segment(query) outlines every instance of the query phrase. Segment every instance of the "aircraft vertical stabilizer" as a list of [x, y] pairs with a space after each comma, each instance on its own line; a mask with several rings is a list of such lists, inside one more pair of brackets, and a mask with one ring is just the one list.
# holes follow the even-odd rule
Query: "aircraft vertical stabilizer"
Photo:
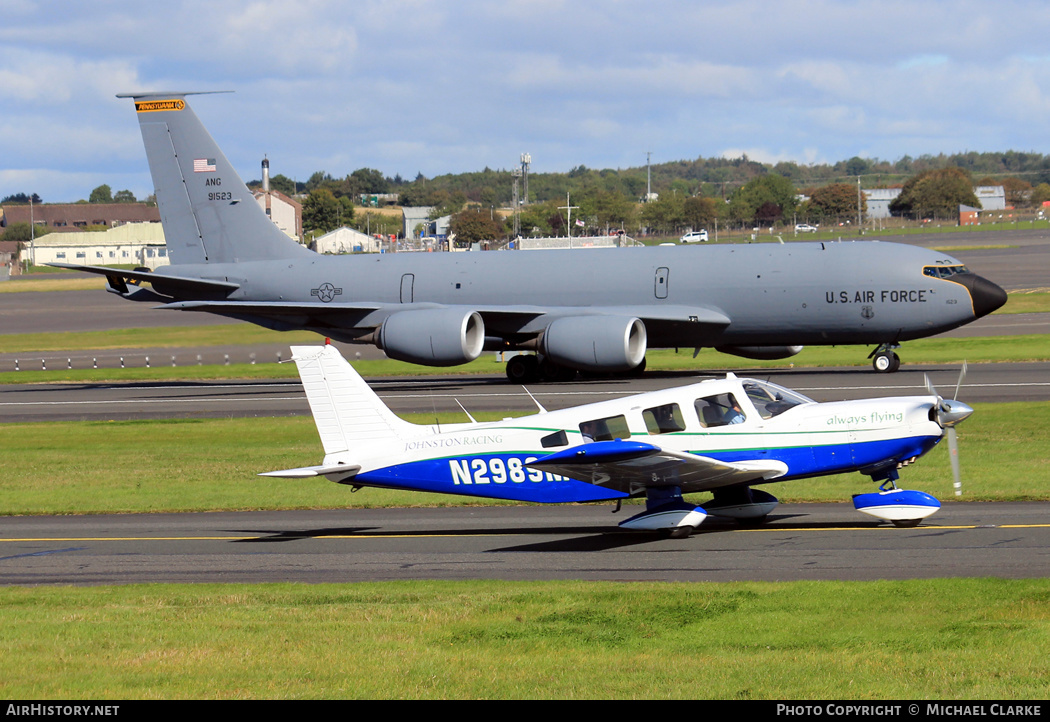
[[309, 252], [277, 228], [262, 209], [186, 101], [186, 93], [150, 93], [117, 96], [133, 98], [153, 181], [170, 257], [173, 264], [229, 263], [292, 258]]
[[412, 437], [414, 426], [393, 414], [352, 367], [332, 345], [319, 346], [293, 346], [291, 350], [301, 378], [326, 456], [353, 451], [377, 442]]

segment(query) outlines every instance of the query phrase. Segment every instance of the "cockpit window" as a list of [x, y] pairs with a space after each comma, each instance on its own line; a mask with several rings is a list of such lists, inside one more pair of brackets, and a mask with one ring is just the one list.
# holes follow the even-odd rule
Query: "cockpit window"
[[926, 266], [923, 270], [924, 275], [934, 278], [948, 279], [955, 275], [963, 273], [970, 273], [969, 269], [964, 265], [945, 265], [943, 266]]
[[791, 390], [772, 383], [755, 380], [746, 380], [743, 384], [746, 393], [763, 419], [769, 419], [782, 413], [793, 407], [807, 403], [813, 403], [812, 399]]
[[745, 422], [745, 416], [735, 396], [730, 393], [725, 393], [696, 399], [694, 406], [701, 425], [706, 428], [712, 428]]

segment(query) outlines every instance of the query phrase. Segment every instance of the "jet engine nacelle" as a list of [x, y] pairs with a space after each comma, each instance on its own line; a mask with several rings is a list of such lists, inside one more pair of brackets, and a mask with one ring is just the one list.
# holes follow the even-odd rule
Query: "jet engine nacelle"
[[786, 358], [796, 355], [805, 347], [801, 346], [720, 346], [715, 349], [720, 352], [745, 358], [759, 360], [774, 360]]
[[647, 347], [647, 338], [645, 326], [638, 318], [598, 315], [557, 318], [544, 331], [542, 341], [542, 352], [558, 365], [586, 371], [626, 371], [636, 368], [644, 359]]
[[386, 319], [381, 326], [376, 337], [376, 345], [385, 351], [390, 358], [417, 364], [433, 366], [453, 366], [469, 362], [477, 358], [482, 352], [485, 338], [484, 322], [478, 312], [452, 308], [436, 308], [411, 310], [395, 313]]

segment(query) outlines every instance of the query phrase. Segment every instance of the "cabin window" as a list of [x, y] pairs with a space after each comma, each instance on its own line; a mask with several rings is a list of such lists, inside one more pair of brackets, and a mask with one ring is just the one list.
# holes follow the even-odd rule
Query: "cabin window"
[[619, 439], [625, 439], [630, 437], [630, 432], [624, 415], [586, 421], [579, 425], [581, 434], [585, 442]]
[[734, 394], [730, 393], [725, 393], [697, 399], [694, 404], [699, 422], [706, 428], [712, 428], [745, 422], [746, 417]]
[[549, 448], [568, 445], [567, 433], [563, 430], [561, 430], [541, 438], [541, 444], [543, 448]]
[[647, 409], [641, 413], [647, 429], [650, 434], [659, 434], [683, 431], [685, 427], [684, 418], [677, 402]]

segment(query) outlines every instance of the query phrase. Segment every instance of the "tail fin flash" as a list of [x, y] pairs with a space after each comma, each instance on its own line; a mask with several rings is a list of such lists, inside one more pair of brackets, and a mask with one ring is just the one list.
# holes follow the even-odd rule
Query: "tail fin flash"
[[391, 411], [333, 346], [297, 346], [291, 348], [310, 406], [326, 456], [350, 452], [375, 442], [401, 439], [413, 435], [414, 425], [399, 418]]
[[153, 181], [171, 263], [176, 264], [230, 263], [243, 261], [291, 258], [309, 252], [277, 228], [262, 209], [186, 101], [186, 93], [149, 93], [117, 96], [133, 98]]

